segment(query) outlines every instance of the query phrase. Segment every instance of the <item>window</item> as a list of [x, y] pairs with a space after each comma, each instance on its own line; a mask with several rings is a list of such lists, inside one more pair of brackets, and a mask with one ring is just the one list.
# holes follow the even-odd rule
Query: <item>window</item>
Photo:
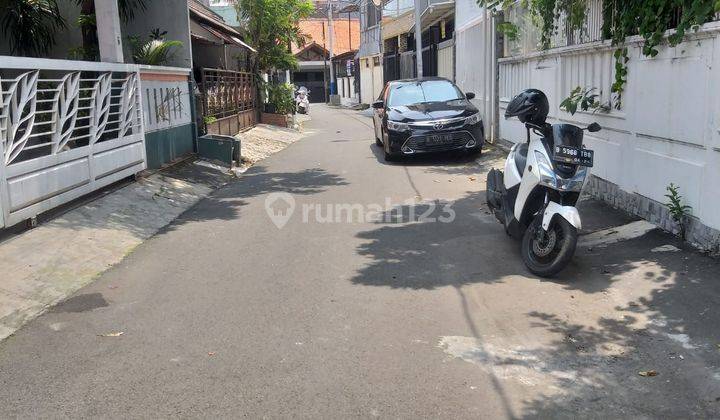
[[401, 83], [392, 85], [389, 95], [388, 106], [406, 106], [420, 103], [435, 102], [446, 102], [463, 99], [464, 95], [455, 85], [448, 81], [440, 80], [432, 80], [419, 83], [415, 82], [411, 83]]

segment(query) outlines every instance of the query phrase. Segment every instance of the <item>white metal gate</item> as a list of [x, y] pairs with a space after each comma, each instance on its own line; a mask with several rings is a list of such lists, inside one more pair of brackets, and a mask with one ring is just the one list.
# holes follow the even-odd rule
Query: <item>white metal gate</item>
[[488, 141], [495, 141], [498, 137], [498, 123], [497, 119], [498, 111], [496, 96], [497, 80], [496, 44], [497, 40], [494, 18], [489, 12], [482, 10], [479, 15], [460, 26], [456, 30], [456, 82], [461, 89], [466, 92], [475, 92], [476, 98], [472, 101], [482, 113], [485, 130], [485, 136]]
[[0, 57], [0, 227], [12, 225], [145, 169], [146, 165], [143, 125], [141, 110], [139, 67], [131, 65], [12, 57]]

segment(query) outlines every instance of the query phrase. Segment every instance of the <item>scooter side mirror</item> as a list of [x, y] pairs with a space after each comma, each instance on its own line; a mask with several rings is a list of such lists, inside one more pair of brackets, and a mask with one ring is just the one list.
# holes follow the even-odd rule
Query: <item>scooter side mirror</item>
[[602, 128], [601, 127], [597, 122], [594, 122], [587, 127], [587, 130], [590, 132], [596, 132], [601, 131]]
[[380, 100], [379, 100], [372, 103], [372, 108], [376, 109], [380, 109], [384, 108], [384, 101]]

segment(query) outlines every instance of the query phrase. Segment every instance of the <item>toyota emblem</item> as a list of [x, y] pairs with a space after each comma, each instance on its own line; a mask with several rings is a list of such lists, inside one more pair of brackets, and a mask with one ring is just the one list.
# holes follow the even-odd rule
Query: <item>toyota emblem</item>
[[440, 130], [444, 128], [444, 124], [438, 122], [433, 125], [433, 128], [436, 130]]

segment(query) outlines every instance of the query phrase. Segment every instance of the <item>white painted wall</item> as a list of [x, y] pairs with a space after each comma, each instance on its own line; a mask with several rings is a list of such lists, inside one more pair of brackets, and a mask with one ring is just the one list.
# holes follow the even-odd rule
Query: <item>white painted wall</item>
[[[500, 60], [499, 80], [500, 112], [504, 113], [508, 101], [521, 90], [531, 87], [543, 90], [549, 97], [551, 108], [551, 122], [568, 122], [584, 125], [597, 120], [604, 128], [601, 132], [586, 136], [586, 146], [595, 150], [594, 174], [618, 185], [624, 190], [665, 203], [666, 186], [672, 182], [680, 186], [680, 192], [693, 208], [692, 214], [709, 227], [720, 229], [720, 115], [720, 22], [704, 25], [699, 33], [690, 35], [689, 40], [673, 48], [664, 46], [656, 58], [647, 58], [642, 55], [639, 39], [634, 39], [629, 49], [629, 77], [625, 92], [622, 110], [612, 110], [609, 114], [579, 112], [574, 116], [559, 110], [559, 104], [575, 86], [597, 87], [607, 100], [614, 75], [613, 49], [605, 42], [557, 49], [533, 55]], [[515, 142], [524, 141], [525, 131], [520, 121], [500, 119], [501, 138]]]
[[484, 13], [482, 8], [478, 6], [476, 0], [455, 0], [455, 22], [456, 28], [460, 28], [481, 17]]
[[361, 103], [370, 104], [378, 98], [382, 90], [384, 81], [383, 78], [383, 69], [382, 64], [377, 65], [373, 65], [373, 57], [362, 57], [360, 60], [360, 71]]
[[452, 40], [440, 46], [438, 50], [438, 76], [447, 78], [448, 79], [454, 81], [455, 77], [454, 70], [454, 46]]
[[497, 128], [496, 115], [497, 103], [495, 95], [496, 83], [496, 73], [494, 53], [494, 27], [491, 20], [486, 21], [484, 10], [478, 7], [474, 0], [457, 0], [456, 4], [455, 55], [455, 83], [465, 92], [474, 92], [477, 97], [471, 101], [482, 112], [486, 139], [491, 140], [497, 138]]

